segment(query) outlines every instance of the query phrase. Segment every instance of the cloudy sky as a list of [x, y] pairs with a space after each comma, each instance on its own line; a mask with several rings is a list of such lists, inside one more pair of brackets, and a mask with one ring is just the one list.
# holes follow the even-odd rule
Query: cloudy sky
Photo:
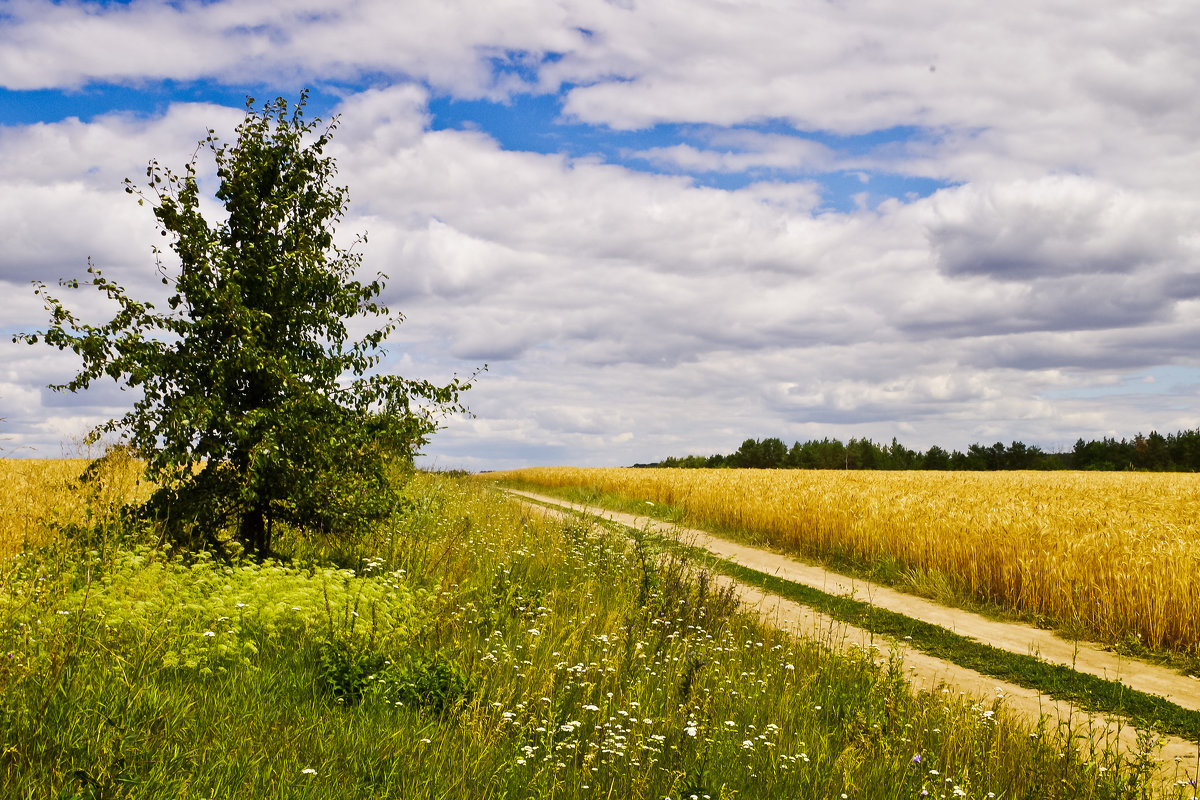
[[[352, 204], [341, 231], [368, 233], [365, 268], [391, 276], [385, 299], [407, 318], [389, 345], [389, 370], [435, 381], [490, 365], [467, 396], [476, 418], [453, 418], [427, 449], [425, 464], [476, 470], [540, 464], [619, 465], [690, 453], [732, 452], [744, 438], [868, 437], [922, 448], [1017, 440], [1057, 449], [1083, 438], [1200, 427], [1200, 31], [1200, 5], [1190, 0], [1011, 0], [1005, 3], [869, 0], [196, 0], [112, 2], [0, 0], [0, 434], [7, 454], [59, 457], [92, 425], [122, 412], [129, 397], [107, 383], [76, 397], [45, 389], [75, 374], [71, 354], [11, 343], [11, 334], [47, 324], [29, 281], [83, 276], [89, 259], [136, 294], [155, 296], [154, 219], [123, 192], [122, 179], [141, 177], [150, 158], [182, 168], [209, 126], [229, 136], [248, 96], [293, 98], [310, 86], [312, 111], [341, 118], [333, 149]], [[66, 293], [78, 309], [100, 313], [90, 292]]]

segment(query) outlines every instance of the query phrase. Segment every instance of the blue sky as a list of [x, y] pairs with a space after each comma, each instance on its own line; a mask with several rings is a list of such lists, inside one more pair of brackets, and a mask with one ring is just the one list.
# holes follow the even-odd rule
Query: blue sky
[[[564, 154], [573, 158], [596, 157], [631, 170], [686, 175], [698, 185], [733, 191], [756, 182], [796, 180], [802, 176], [818, 180], [823, 190], [821, 210], [848, 212], [860, 207], [854, 199], [866, 189], [864, 178], [869, 178], [869, 200], [872, 205], [890, 197], [909, 200], [927, 196], [950, 184], [945, 181], [884, 171], [869, 173], [861, 169], [824, 171], [763, 167], [733, 171], [658, 165], [639, 155], [651, 149], [685, 145], [704, 147], [709, 131], [696, 124], [659, 124], [643, 129], [623, 131], [578, 122], [563, 116], [560, 94], [520, 95], [503, 102], [484, 100], [460, 100], [446, 95], [430, 101], [431, 129], [465, 129], [486, 131], [506, 150]], [[903, 145], [926, 134], [918, 128], [900, 127], [854, 135], [838, 135], [820, 131], [798, 131], [783, 120], [754, 120], [731, 130], [810, 141], [850, 158], [868, 158], [882, 150]]]
[[[124, 195], [121, 180], [142, 175], [150, 157], [179, 168], [210, 125], [228, 136], [247, 96], [295, 98], [307, 86], [312, 112], [341, 119], [333, 148], [352, 201], [344, 232], [368, 231], [365, 268], [390, 275], [387, 300], [407, 318], [389, 347], [388, 369], [437, 380], [490, 365], [468, 397], [476, 417], [451, 419], [427, 450], [427, 463], [478, 470], [540, 463], [627, 464], [673, 455], [732, 451], [745, 437], [897, 439], [916, 447], [1016, 440], [1053, 447], [1082, 438], [1200, 427], [1200, 243], [1197, 201], [1200, 59], [1187, 32], [1200, 28], [1200, 10], [1094, 2], [967, 7], [949, 0], [917, 0], [904, 6], [784, 2], [530, 0], [485, 4], [456, 0], [310, 0], [284, 7], [262, 0], [96, 3], [0, 0], [0, 214], [3, 331], [32, 330], [46, 322], [29, 282], [81, 275], [89, 257], [123, 284], [154, 296], [153, 221]], [[73, 374], [71, 358], [11, 344], [0, 341], [0, 446], [17, 455], [60, 455], [92, 425], [123, 412], [124, 395], [110, 387], [81, 396], [55, 396], [44, 388]], [[74, 296], [83, 313], [103, 315], [95, 297]]]

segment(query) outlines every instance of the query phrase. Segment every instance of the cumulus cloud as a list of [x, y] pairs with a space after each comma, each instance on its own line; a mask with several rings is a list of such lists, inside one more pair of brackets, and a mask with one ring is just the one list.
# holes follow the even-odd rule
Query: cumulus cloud
[[657, 165], [692, 172], [740, 173], [767, 170], [805, 174], [832, 169], [835, 162], [833, 151], [824, 145], [801, 137], [736, 129], [708, 131], [700, 136], [706, 141], [701, 149], [687, 143], [647, 149], [630, 154]]
[[[1200, 67], [1200, 56], [1185, 33], [1200, 25], [1200, 9], [1184, 4], [1155, 10], [1118, 3], [1020, 3], [963, 9], [932, 0], [904, 4], [803, 4], [772, 2], [736, 6], [710, 0], [676, 0], [633, 6], [565, 0], [528, 0], [485, 4], [429, 0], [397, 6], [377, 0], [308, 0], [283, 7], [258, 0], [227, 0], [215, 3], [50, 4], [10, 1], [0, 41], [0, 83], [14, 89], [215, 78], [231, 84], [352, 82], [375, 75], [394, 83], [414, 79], [457, 97], [502, 99], [515, 93], [567, 91], [563, 114], [580, 121], [626, 129], [681, 122], [730, 127], [768, 119], [785, 120], [798, 130], [857, 134], [910, 125], [932, 132], [927, 147], [896, 154], [908, 169], [962, 180], [992, 177], [1000, 153], [1006, 169], [1031, 177], [1064, 167], [1160, 182], [1198, 164], [1192, 137], [1200, 112], [1191, 101]], [[664, 147], [655, 158], [729, 169], [751, 156]], [[1157, 163], [1173, 166], [1145, 176], [1147, 147]]]
[[[1200, 238], [1196, 233], [1200, 56], [1187, 35], [1200, 25], [1200, 8], [1149, 9], [1116, 3], [997, 4], [967, 8], [939, 2], [733, 5], [702, 0], [633, 4], [522, 0], [500, 3], [307, 0], [287, 6], [250, 0], [115, 5], [13, 1], [0, 36], [0, 83], [12, 90], [217, 79], [229, 86], [292, 87], [315, 81], [342, 96], [333, 150], [352, 199], [340, 236], [367, 231], [364, 267], [390, 275], [385, 299], [408, 317], [391, 344], [396, 371], [437, 380], [492, 364], [469, 399], [478, 417], [452, 421], [430, 454], [444, 466], [492, 467], [534, 462], [631, 463], [674, 453], [729, 451], [747, 436], [900, 436], [911, 445], [961, 446], [979, 439], [1071, 443], [1075, 437], [1196, 426], [1196, 382], [1152, 387], [1132, 378], [1157, 365], [1195, 371], [1200, 335]], [[209, 126], [229, 135], [241, 111], [212, 104], [173, 102], [153, 114], [116, 113], [0, 128], [0, 217], [7, 246], [0, 258], [6, 332], [38, 325], [43, 313], [27, 281], [81, 275], [89, 257], [137, 293], [155, 291], [153, 218], [122, 191], [121, 179], [141, 176], [149, 157], [182, 167]], [[70, 377], [70, 358], [12, 346], [6, 337], [0, 353], [0, 416], [17, 442], [49, 450], [87, 423], [121, 411], [125, 397], [109, 389], [77, 399], [37, 388]], [[566, 127], [586, 129], [580, 148], [548, 153], [513, 151], [486, 123], [439, 130], [429, 104], [436, 98], [507, 100], [523, 92], [555, 95]], [[854, 211], [832, 211], [826, 202], [833, 172], [866, 195]], [[922, 177], [943, 188], [887, 197], [880, 176]], [[587, 141], [634, 130], [648, 133], [607, 152]], [[1101, 401], [1087, 393], [1105, 381], [1128, 391]], [[733, 176], [732, 189], [705, 184], [700, 175]], [[94, 298], [74, 294], [86, 313], [103, 316]]]
[[940, 269], [948, 275], [985, 275], [1000, 280], [1020, 281], [1032, 278], [1104, 273], [1132, 273], [1150, 265], [1182, 266], [1200, 255], [1185, 239], [1192, 229], [1200, 204], [1170, 202], [1140, 193], [1124, 192], [1110, 184], [1078, 177], [1049, 177], [1032, 181], [1022, 180], [990, 185], [973, 185], [942, 192], [932, 205], [928, 237]]
[[6, 25], [0, 36], [0, 82], [11, 88], [81, 87], [93, 82], [137, 82], [148, 77], [185, 81], [213, 77], [233, 83], [333, 81], [355, 79], [366, 73], [413, 76], [468, 97], [502, 96], [524, 85], [515, 72], [494, 72], [495, 59], [503, 62], [513, 54], [557, 51], [571, 48], [582, 36], [565, 22], [565, 11], [554, 3], [522, 2], [493, 3], [483, 7], [465, 0], [425, 0], [400, 6], [380, 0], [358, 0], [350, 4], [320, 0], [280, 4], [251, 0], [169, 3], [152, 1], [98, 7], [85, 3], [48, 4], [18, 0], [8, 4]]

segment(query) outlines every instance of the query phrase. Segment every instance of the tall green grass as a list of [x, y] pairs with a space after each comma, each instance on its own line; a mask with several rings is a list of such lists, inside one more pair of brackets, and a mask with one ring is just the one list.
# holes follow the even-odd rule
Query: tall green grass
[[202, 556], [174, 557], [130, 535], [103, 551], [76, 535], [0, 563], [0, 797], [110, 798], [646, 798], [1193, 797], [1191, 785], [1156, 785], [1148, 758], [1121, 757], [1056, 728], [1027, 728], [1008, 718], [1001, 700], [978, 702], [951, 692], [911, 693], [897, 661], [875, 652], [839, 654], [819, 642], [795, 640], [765, 627], [683, 557], [656, 552], [646, 537], [629, 538], [582, 522], [550, 523], [474, 483], [419, 475], [410, 486], [406, 512], [371, 541], [346, 549], [294, 537], [287, 562], [223, 564]]

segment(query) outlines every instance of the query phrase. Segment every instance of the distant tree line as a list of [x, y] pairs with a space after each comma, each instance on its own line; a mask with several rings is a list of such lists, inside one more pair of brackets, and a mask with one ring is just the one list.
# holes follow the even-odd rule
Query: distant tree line
[[658, 463], [634, 465], [638, 467], [717, 468], [865, 469], [908, 470], [1047, 470], [1066, 469], [1087, 470], [1200, 471], [1200, 430], [1187, 430], [1164, 436], [1156, 432], [1127, 439], [1106, 438], [1090, 441], [1078, 440], [1070, 451], [1048, 452], [1016, 440], [1007, 446], [999, 441], [991, 445], [973, 444], [964, 451], [948, 451], [936, 445], [923, 452], [905, 447], [894, 438], [889, 445], [882, 445], [865, 438], [851, 439], [846, 443], [828, 438], [795, 443], [789, 448], [780, 438], [746, 439], [735, 453], [727, 455], [669, 457]]

